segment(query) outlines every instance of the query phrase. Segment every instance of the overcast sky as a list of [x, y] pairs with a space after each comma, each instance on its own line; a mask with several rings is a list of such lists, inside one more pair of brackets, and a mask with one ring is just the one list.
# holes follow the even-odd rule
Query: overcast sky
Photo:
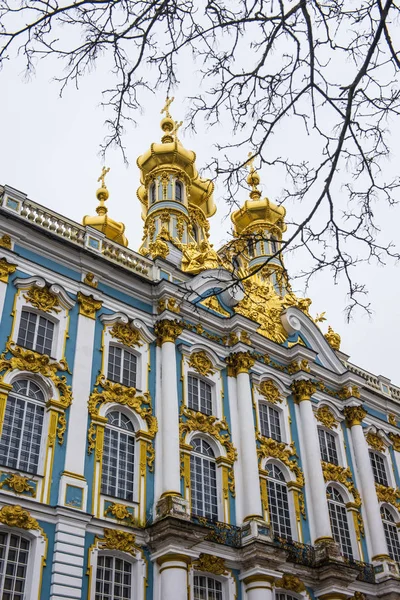
[[[106, 115], [100, 106], [102, 85], [108, 73], [95, 72], [84, 80], [79, 90], [69, 89], [59, 98], [57, 84], [51, 81], [58, 63], [40, 65], [36, 77], [27, 83], [22, 80], [22, 63], [14, 60], [0, 74], [0, 120], [1, 124], [0, 181], [28, 194], [30, 199], [79, 222], [85, 214], [95, 215], [97, 181], [103, 164], [98, 150], [106, 131], [103, 125]], [[313, 315], [326, 311], [327, 321], [321, 325], [324, 333], [329, 323], [342, 337], [342, 350], [350, 355], [351, 361], [365, 369], [392, 379], [394, 384], [400, 385], [398, 342], [400, 335], [400, 267], [393, 264], [385, 267], [372, 266], [358, 267], [357, 280], [367, 282], [373, 314], [371, 318], [360, 310], [348, 324], [343, 311], [347, 303], [345, 283], [335, 286], [329, 273], [316, 276], [306, 294], [313, 300], [311, 311]], [[125, 142], [129, 165], [125, 165], [118, 150], [108, 152], [106, 163], [111, 169], [106, 179], [110, 195], [108, 205], [110, 217], [125, 222], [130, 249], [137, 250], [142, 236], [142, 224], [136, 190], [139, 184], [139, 174], [135, 159], [153, 142], [160, 140], [160, 112], [165, 100], [165, 91], [148, 96], [142, 115], [138, 115], [138, 126], [126, 129]], [[198, 169], [215, 153], [214, 144], [229, 139], [230, 131], [224, 126], [209, 129], [199, 126], [197, 134], [182, 131], [181, 138], [183, 144], [196, 152]], [[211, 220], [211, 238], [216, 247], [226, 238], [230, 229], [228, 210], [217, 187], [215, 196], [218, 212]], [[376, 210], [378, 221], [387, 239], [399, 242], [400, 206], [390, 208], [377, 205]], [[190, 68], [176, 94], [171, 113], [175, 119], [182, 120], [189, 105], [184, 97], [192, 94], [193, 74]], [[261, 172], [263, 193], [273, 201], [285, 183], [275, 180], [266, 169]], [[400, 161], [400, 128], [397, 123], [393, 128], [393, 152], [388, 169], [398, 173]], [[301, 214], [301, 206], [287, 206], [288, 213]], [[294, 256], [290, 261], [290, 269], [301, 269]], [[247, 199], [243, 190], [239, 203]], [[288, 140], [283, 139], [276, 142], [284, 145]]]

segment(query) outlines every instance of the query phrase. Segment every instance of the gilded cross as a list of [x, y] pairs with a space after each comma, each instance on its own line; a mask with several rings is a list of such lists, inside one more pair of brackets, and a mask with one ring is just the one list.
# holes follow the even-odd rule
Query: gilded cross
[[161, 115], [162, 114], [165, 112], [167, 118], [171, 118], [171, 115], [169, 111], [169, 108], [171, 104], [174, 100], [174, 97], [169, 98], [168, 96], [167, 96], [165, 105], [161, 111]]
[[252, 152], [249, 152], [248, 155], [248, 161], [244, 165], [249, 167], [250, 174], [251, 173], [255, 171], [254, 164], [254, 158], [255, 158]]
[[107, 168], [104, 166], [101, 174], [97, 181], [100, 182], [101, 182], [101, 186], [102, 188], [106, 188], [105, 181], [105, 177], [110, 170], [110, 168]]
[[174, 135], [175, 135], [176, 139], [178, 139], [178, 136], [177, 136], [179, 128], [182, 126], [183, 122], [184, 121], [179, 121], [181, 122], [174, 122], [174, 127], [171, 133]]

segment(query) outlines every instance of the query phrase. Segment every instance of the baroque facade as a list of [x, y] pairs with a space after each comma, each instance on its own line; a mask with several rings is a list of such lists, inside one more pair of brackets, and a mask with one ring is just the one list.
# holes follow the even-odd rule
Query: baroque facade
[[137, 159], [141, 175], [138, 193], [145, 228], [138, 252], [129, 249], [123, 225], [108, 217], [106, 168], [99, 179], [97, 215], [78, 224], [30, 200], [26, 195], [8, 186], [0, 187], [0, 545], [1, 551], [0, 598], [14, 600], [347, 600], [394, 600], [400, 597], [400, 389], [352, 364], [340, 348], [340, 336], [330, 328], [323, 334], [322, 315], [312, 318], [309, 300], [296, 297], [286, 277], [280, 247], [286, 227], [284, 209], [261, 197], [258, 172], [249, 163], [249, 197], [233, 215], [233, 240], [217, 252], [209, 242], [210, 219], [215, 212], [212, 182], [202, 179], [195, 168], [195, 153], [184, 148], [178, 138], [179, 125], [171, 117], [168, 100], [161, 125], [163, 138]]

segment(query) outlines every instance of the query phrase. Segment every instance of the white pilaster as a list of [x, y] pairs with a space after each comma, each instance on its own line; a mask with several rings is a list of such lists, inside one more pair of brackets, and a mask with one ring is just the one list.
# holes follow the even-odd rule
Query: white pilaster
[[243, 476], [243, 466], [239, 423], [237, 391], [236, 378], [228, 375], [227, 382], [229, 401], [232, 435], [232, 441], [238, 453], [237, 459], [234, 464], [234, 472], [236, 484], [235, 488], [236, 494], [235, 498], [236, 518], [236, 523], [242, 523], [245, 515], [243, 513], [243, 496], [244, 490], [241, 484]]
[[170, 341], [164, 341], [161, 352], [162, 356], [161, 376], [162, 380], [162, 392], [161, 401], [163, 405], [162, 412], [162, 422], [160, 423], [162, 431], [162, 448], [161, 465], [157, 468], [161, 468], [162, 476], [162, 486], [161, 491], [163, 495], [171, 492], [180, 494], [180, 460], [179, 437], [179, 420], [177, 378], [176, 354], [175, 343]]

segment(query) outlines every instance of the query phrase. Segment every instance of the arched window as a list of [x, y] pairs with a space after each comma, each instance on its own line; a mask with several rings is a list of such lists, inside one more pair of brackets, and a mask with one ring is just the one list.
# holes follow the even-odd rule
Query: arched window
[[133, 586], [132, 577], [132, 563], [112, 555], [99, 554], [97, 559], [96, 586], [95, 600], [116, 600], [131, 599]]
[[280, 417], [279, 411], [275, 409], [269, 405], [264, 403], [260, 403], [259, 408], [260, 424], [261, 434], [267, 438], [271, 438], [275, 440], [280, 442], [282, 438], [281, 436]]
[[369, 452], [374, 478], [376, 483], [386, 486], [389, 486], [388, 480], [384, 458], [379, 454], [375, 452], [371, 451]]
[[276, 254], [276, 253], [278, 249], [277, 241], [276, 239], [272, 237], [270, 240], [271, 248], [271, 252], [273, 255]]
[[381, 507], [381, 514], [389, 555], [392, 559], [399, 563], [400, 563], [400, 542], [398, 530], [396, 526], [395, 521], [391, 512], [385, 507]]
[[22, 600], [26, 597], [25, 593], [26, 591], [25, 587], [30, 544], [29, 540], [13, 533], [0, 532], [0, 555], [1, 559], [0, 580], [0, 597], [4, 599], [15, 600]]
[[207, 415], [212, 415], [213, 411], [212, 402], [212, 390], [211, 385], [199, 378], [189, 375], [188, 378], [188, 407], [198, 412], [201, 412]]
[[343, 555], [348, 558], [353, 558], [353, 554], [348, 519], [347, 512], [344, 500], [340, 492], [335, 488], [329, 485], [327, 489], [328, 506], [333, 537], [340, 547]]
[[106, 495], [113, 496], [122, 499], [132, 501], [134, 489], [134, 463], [135, 443], [134, 428], [132, 423], [126, 415], [118, 411], [112, 411], [107, 414], [108, 422], [105, 428], [104, 439], [102, 477], [101, 492]]
[[155, 203], [157, 198], [157, 193], [156, 195], [157, 190], [156, 188], [156, 184], [154, 181], [150, 187], [150, 203], [151, 205]]
[[288, 495], [287, 485], [283, 473], [279, 467], [274, 464], [267, 464], [268, 478], [267, 477], [268, 496], [268, 503], [270, 520], [274, 534], [279, 537], [288, 538], [292, 538], [290, 515]]
[[43, 354], [51, 355], [54, 335], [54, 323], [48, 319], [31, 311], [23, 309], [21, 313], [21, 317], [17, 341], [17, 344], [24, 347]]
[[336, 445], [336, 439], [334, 435], [322, 428], [318, 428], [318, 432], [320, 448], [321, 456], [322, 460], [335, 465], [339, 464]]
[[193, 439], [191, 442], [193, 449], [190, 459], [191, 485], [191, 495], [192, 511], [194, 514], [216, 520], [218, 519], [218, 503], [217, 494], [216, 463], [214, 453], [210, 445], [202, 439]]
[[0, 438], [0, 464], [30, 473], [37, 473], [39, 460], [44, 414], [45, 397], [39, 386], [31, 380], [16, 380], [7, 400], [2, 431]]
[[183, 198], [183, 186], [181, 182], [177, 181], [175, 183], [175, 199], [180, 202], [182, 202]]
[[249, 239], [247, 242], [247, 248], [248, 254], [250, 258], [253, 258], [255, 254], [255, 244], [253, 239]]
[[122, 384], [128, 387], [136, 387], [137, 371], [137, 358], [135, 354], [126, 349], [110, 344], [109, 348], [108, 365], [108, 379]]
[[214, 578], [204, 575], [195, 575], [193, 580], [194, 600], [223, 600], [222, 589], [222, 583]]

